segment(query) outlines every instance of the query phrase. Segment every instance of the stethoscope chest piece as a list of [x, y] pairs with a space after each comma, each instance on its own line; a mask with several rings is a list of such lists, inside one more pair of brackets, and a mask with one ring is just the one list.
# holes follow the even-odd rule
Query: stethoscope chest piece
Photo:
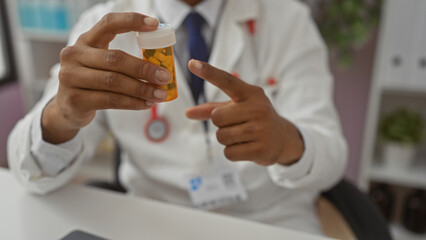
[[145, 127], [145, 134], [148, 140], [158, 143], [166, 140], [169, 134], [170, 130], [169, 124], [167, 120], [165, 118], [157, 116], [157, 107], [156, 105], [150, 110], [152, 111], [151, 118], [147, 123]]

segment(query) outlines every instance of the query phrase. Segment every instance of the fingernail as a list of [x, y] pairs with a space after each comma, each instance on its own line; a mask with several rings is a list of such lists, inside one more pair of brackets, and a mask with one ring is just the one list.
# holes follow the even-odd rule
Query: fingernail
[[145, 25], [152, 26], [156, 26], [158, 22], [158, 20], [154, 18], [149, 17], [145, 17], [144, 20]]
[[165, 100], [167, 97], [167, 92], [165, 90], [161, 89], [157, 89], [155, 90], [154, 91], [154, 97], [160, 100]]
[[201, 70], [203, 66], [201, 62], [197, 60], [195, 60], [193, 59], [191, 63], [193, 67], [197, 70]]
[[165, 70], [159, 70], [156, 72], [156, 76], [155, 76], [157, 80], [161, 82], [166, 83], [170, 82], [171, 78], [171, 76], [169, 72]]
[[155, 103], [151, 101], [146, 101], [146, 105], [151, 107], [154, 106]]

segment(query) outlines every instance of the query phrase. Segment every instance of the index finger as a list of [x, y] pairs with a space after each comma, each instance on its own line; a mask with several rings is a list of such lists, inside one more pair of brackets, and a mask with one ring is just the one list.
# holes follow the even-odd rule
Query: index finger
[[90, 46], [95, 47], [106, 48], [108, 45], [115, 37], [118, 34], [134, 31], [142, 32], [145, 31], [155, 31], [158, 27], [158, 20], [138, 13], [133, 12], [131, 13], [108, 13], [96, 24], [87, 32], [81, 36], [77, 42], [82, 42]]
[[235, 102], [239, 102], [245, 100], [249, 95], [250, 85], [241, 80], [229, 73], [222, 70], [216, 68], [204, 62], [196, 60], [191, 60], [188, 65], [190, 69], [194, 74], [216, 86], [224, 92]]

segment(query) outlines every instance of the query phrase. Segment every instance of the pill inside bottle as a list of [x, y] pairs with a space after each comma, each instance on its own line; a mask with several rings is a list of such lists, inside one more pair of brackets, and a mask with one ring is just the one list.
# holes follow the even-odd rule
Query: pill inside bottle
[[166, 86], [162, 86], [167, 92], [167, 99], [164, 101], [167, 102], [174, 100], [178, 97], [178, 93], [176, 79], [176, 72], [175, 67], [173, 46], [176, 42], [175, 32], [170, 24], [159, 24], [159, 28], [155, 31], [149, 32], [137, 32], [137, 43], [139, 48], [142, 52], [144, 60], [167, 69], [171, 76], [171, 80]]

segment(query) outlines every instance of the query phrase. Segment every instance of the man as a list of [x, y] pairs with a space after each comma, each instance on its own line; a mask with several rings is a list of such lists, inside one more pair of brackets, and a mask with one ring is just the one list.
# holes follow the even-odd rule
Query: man
[[[92, 157], [97, 141], [109, 130], [123, 149], [120, 181], [132, 194], [182, 205], [202, 207], [211, 202], [216, 212], [313, 233], [322, 234], [313, 206], [319, 192], [330, 187], [341, 178], [346, 162], [346, 147], [332, 101], [332, 82], [328, 68], [326, 50], [305, 6], [293, 0], [155, 0], [121, 0], [97, 6], [83, 14], [71, 35], [69, 46], [61, 52], [61, 63], [53, 68], [51, 81], [42, 100], [15, 128], [9, 139], [9, 163], [16, 176], [29, 191], [45, 194], [66, 184], [85, 161]], [[170, 75], [161, 68], [136, 58], [141, 55], [136, 46], [134, 31], [154, 31], [160, 21], [146, 16], [154, 16], [176, 28], [177, 42], [175, 47], [179, 100], [162, 104], [166, 93], [159, 87], [170, 82]], [[222, 173], [222, 168], [236, 187], [225, 196], [223, 192], [200, 194], [201, 181], [217, 177]], [[165, 121], [160, 126], [165, 138], [162, 142], [152, 141], [146, 125], [160, 117]], [[201, 52], [207, 52], [208, 63], [189, 59], [198, 57]], [[193, 87], [201, 78], [206, 81], [201, 88]], [[223, 204], [215, 204], [230, 196], [236, 198]], [[199, 49], [193, 50], [194, 43]]]

